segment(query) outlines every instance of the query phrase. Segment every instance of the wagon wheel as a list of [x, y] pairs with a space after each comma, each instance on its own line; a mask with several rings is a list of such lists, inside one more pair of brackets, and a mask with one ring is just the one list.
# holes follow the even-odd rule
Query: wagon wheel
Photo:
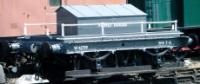
[[176, 50], [178, 51], [173, 52], [172, 56], [174, 57], [177, 65], [180, 66], [182, 61], [184, 61], [184, 59], [188, 54], [188, 52], [180, 52], [180, 49]]
[[161, 67], [162, 64], [164, 59], [163, 56], [164, 55], [171, 49], [166, 48], [168, 49], [156, 49], [150, 50], [146, 50], [146, 53], [152, 56], [153, 58], [153, 67], [157, 68]]
[[36, 62], [36, 66], [38, 69], [38, 71], [39, 75], [43, 77], [43, 78], [47, 78], [51, 83], [56, 83], [56, 84], [63, 81], [64, 79], [64, 71], [62, 67], [62, 66], [55, 64], [54, 63], [55, 59], [54, 58], [54, 54], [52, 53], [51, 46], [49, 43], [45, 42], [41, 45], [41, 46], [39, 50], [39, 55], [37, 57], [38, 61]]
[[51, 50], [49, 44], [50, 43], [44, 42], [41, 46], [38, 52], [39, 53], [37, 57], [36, 55], [35, 65], [36, 73], [36, 77], [43, 76], [41, 77], [47, 78], [46, 72], [44, 71], [46, 71], [45, 68], [46, 66], [44, 65], [48, 65], [48, 61], [51, 61], [47, 58], [49, 58], [51, 54]]
[[9, 48], [10, 50], [9, 45], [7, 42], [1, 42], [0, 45], [0, 54], [1, 52], [0, 61], [1, 61], [5, 62], [6, 60], [6, 58], [9, 54]]

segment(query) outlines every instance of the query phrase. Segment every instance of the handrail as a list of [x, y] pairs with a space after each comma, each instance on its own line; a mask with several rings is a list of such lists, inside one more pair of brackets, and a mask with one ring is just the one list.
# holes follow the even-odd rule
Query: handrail
[[112, 22], [104, 23], [106, 22], [96, 23], [92, 23], [78, 24], [61, 24], [61, 36], [65, 36], [65, 30], [64, 32], [65, 27], [81, 26], [95, 26], [95, 25], [99, 27], [101, 27], [101, 35], [104, 36], [105, 34], [105, 30], [106, 26], [118, 24], [127, 24], [125, 25], [134, 24], [140, 24], [141, 26], [140, 25], [141, 29], [141, 33], [144, 33], [144, 28], [146, 24], [148, 26], [148, 30], [149, 29], [153, 28], [151, 26], [154, 24], [171, 24], [171, 26], [172, 30], [177, 31], [178, 30], [177, 27], [177, 20], [174, 21], [164, 21], [150, 22]]
[[[171, 24], [171, 26], [172, 30], [176, 31], [178, 30], [177, 27], [177, 20], [173, 21], [165, 21], [149, 22], [107, 22], [95, 23], [75, 24], [61, 24], [61, 36], [65, 36], [65, 27], [81, 26], [97, 26], [101, 28], [101, 35], [104, 36], [105, 34], [105, 28], [110, 28], [107, 26], [121, 24], [123, 25], [136, 24], [140, 25], [141, 30], [141, 34], [142, 33], [146, 32], [144, 31], [145, 29], [143, 28], [147, 27], [147, 29], [151, 29], [153, 24]], [[28, 36], [28, 30], [27, 32], [28, 26], [33, 26], [48, 25], [57, 25], [57, 23], [24, 23], [24, 29], [23, 29], [25, 37], [27, 34]], [[49, 35], [49, 28], [46, 28], [46, 35]]]
[[[25, 36], [28, 35], [28, 30], [27, 32], [28, 26], [38, 26], [42, 25], [40, 26], [49, 25], [56, 25], [58, 23], [24, 23], [24, 27], [23, 32]], [[49, 35], [49, 29], [47, 27], [45, 33], [46, 31], [46, 35]]]

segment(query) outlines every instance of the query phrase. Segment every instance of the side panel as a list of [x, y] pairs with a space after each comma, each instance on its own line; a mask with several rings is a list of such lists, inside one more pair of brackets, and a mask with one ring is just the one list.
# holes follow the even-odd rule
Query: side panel
[[179, 47], [185, 45], [187, 45], [188, 41], [188, 38], [179, 37], [175, 37], [173, 38], [164, 38], [158, 39], [160, 38], [154, 39], [148, 39], [131, 40], [117, 41], [113, 41], [97, 42], [91, 42], [75, 43], [65, 43], [62, 47], [62, 51], [58, 52], [60, 53], [71, 54], [87, 52], [110, 51], [126, 50], [141, 49], [147, 49], [164, 48], [168, 48]]
[[[40, 23], [51, 22], [55, 22], [55, 20], [56, 19], [50, 19], [51, 17], [55, 17], [55, 15], [52, 16], [52, 15], [49, 16], [47, 12], [48, 12], [47, 9], [49, 8], [46, 0], [33, 0], [35, 1], [29, 0], [1, 0], [0, 3], [1, 4], [0, 7], [1, 11], [0, 12], [0, 29], [1, 27], [0, 35], [1, 37], [10, 36], [18, 36], [23, 35], [24, 22], [25, 23]], [[28, 33], [32, 35], [39, 34], [44, 34], [45, 32], [45, 28], [48, 26], [44, 26], [40, 25], [41, 26], [29, 26]], [[55, 32], [55, 28], [53, 31], [49, 31], [51, 32]], [[50, 20], [54, 20], [54, 21], [50, 21]]]
[[200, 13], [199, 9], [200, 5], [200, 0], [184, 0], [184, 26], [199, 26], [200, 24]]
[[[129, 34], [132, 33], [141, 32], [141, 25], [139, 24], [125, 24], [122, 22], [142, 22], [146, 21], [146, 17], [144, 16], [128, 16], [124, 17], [109, 17], [95, 18], [91, 18], [81, 19], [77, 22], [81, 24], [86, 23], [99, 23], [103, 22], [107, 23], [112, 22], [116, 23], [118, 22], [122, 24], [118, 24], [104, 25], [104, 34], [117, 34], [115, 35], [129, 33]], [[94, 35], [101, 35], [102, 33], [101, 26], [97, 25], [92, 25], [94, 26], [82, 26], [78, 27], [78, 34], [81, 35], [89, 35], [87, 34]]]
[[177, 0], [146, 0], [145, 3], [146, 4], [146, 8], [145, 8], [148, 15], [148, 20], [151, 21], [162, 21], [171, 20], [175, 20], [177, 17]]

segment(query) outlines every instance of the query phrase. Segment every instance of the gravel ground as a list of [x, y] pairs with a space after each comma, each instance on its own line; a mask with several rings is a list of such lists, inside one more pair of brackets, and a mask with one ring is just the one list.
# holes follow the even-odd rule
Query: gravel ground
[[16, 80], [19, 78], [8, 78], [7, 81], [8, 79], [7, 84], [16, 84]]

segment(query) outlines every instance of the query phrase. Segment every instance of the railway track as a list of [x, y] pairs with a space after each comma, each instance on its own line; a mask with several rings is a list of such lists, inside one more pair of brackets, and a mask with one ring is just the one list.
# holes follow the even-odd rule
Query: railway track
[[[157, 70], [156, 69], [154, 77], [153, 75], [152, 78], [148, 79], [141, 78], [141, 75], [136, 76], [132, 77], [125, 77], [119, 76], [111, 78], [98, 80], [88, 80], [86, 79], [74, 81], [61, 82], [58, 84], [162, 84], [160, 83], [165, 84], [200, 84], [200, 68], [187, 68], [189, 69], [183, 68], [179, 68], [175, 70], [171, 69], [165, 69]], [[7, 84], [23, 84], [25, 83], [21, 80], [23, 82], [17, 82], [18, 78], [8, 78], [8, 80]], [[37, 83], [35, 84], [50, 84], [52, 83]], [[24, 78], [27, 79], [29, 78]]]
[[[165, 69], [157, 70], [155, 71], [155, 75], [148, 79], [141, 78], [140, 75], [138, 75], [138, 79], [136, 76], [128, 78], [122, 78], [124, 77], [119, 78], [115, 78], [103, 80], [97, 81], [90, 83], [84, 83], [86, 84], [200, 84], [200, 68], [187, 68], [189, 69], [183, 68], [179, 68], [175, 69]], [[78, 81], [74, 83], [83, 84], [83, 82]], [[65, 82], [64, 84], [68, 84], [70, 82]], [[73, 83], [75, 82], [71, 82], [73, 84], [75, 84]]]

